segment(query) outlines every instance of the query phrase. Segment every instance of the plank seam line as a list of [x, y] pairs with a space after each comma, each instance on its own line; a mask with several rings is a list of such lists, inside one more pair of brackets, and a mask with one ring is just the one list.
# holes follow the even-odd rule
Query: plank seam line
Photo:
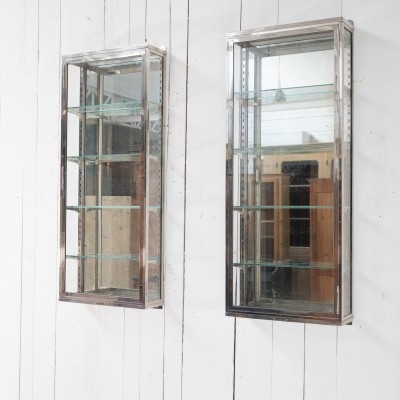
[[185, 317], [185, 284], [186, 262], [186, 229], [187, 207], [187, 155], [188, 133], [188, 86], [189, 55], [190, 17], [190, 0], [188, 0], [187, 7], [187, 17], [186, 40], [187, 40], [186, 47], [186, 74], [185, 111], [185, 141], [184, 164], [184, 201], [183, 240], [183, 272], [182, 295], [182, 343], [181, 350], [182, 348], [181, 361], [181, 400], [183, 399], [183, 380], [184, 350]]

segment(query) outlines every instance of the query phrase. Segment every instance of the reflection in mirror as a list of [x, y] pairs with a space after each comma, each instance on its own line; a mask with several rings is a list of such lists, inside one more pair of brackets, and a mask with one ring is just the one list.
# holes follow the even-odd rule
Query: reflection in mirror
[[238, 74], [235, 84], [235, 114], [238, 121], [234, 139], [234, 222], [237, 226], [234, 253], [234, 305], [256, 307], [290, 311], [302, 310], [315, 312], [332, 313], [334, 308], [333, 241], [334, 234], [333, 211], [333, 179], [332, 170], [334, 142], [334, 38], [331, 32], [299, 36], [276, 41], [268, 40], [249, 42], [242, 46], [238, 44], [234, 46], [234, 57], [237, 67], [249, 79], [242, 79]]

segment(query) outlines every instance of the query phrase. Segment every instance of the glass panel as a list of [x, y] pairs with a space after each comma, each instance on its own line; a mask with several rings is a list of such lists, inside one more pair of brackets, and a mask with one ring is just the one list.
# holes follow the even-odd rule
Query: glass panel
[[65, 68], [67, 68], [68, 80], [68, 84], [67, 88], [68, 90], [67, 107], [75, 107], [80, 105], [81, 101], [80, 81], [81, 79], [81, 68], [77, 66], [73, 65], [69, 65]]
[[[78, 284], [76, 290], [80, 292], [97, 292], [102, 294], [139, 298], [142, 218], [141, 201], [143, 194], [143, 177], [142, 158], [143, 136], [141, 118], [141, 104], [142, 78], [141, 57], [127, 63], [118, 63], [114, 61], [88, 63], [80, 72], [80, 91], [78, 101], [76, 91], [69, 100], [69, 106], [67, 152], [67, 236], [66, 255], [68, 262], [74, 262]], [[76, 85], [75, 78], [77, 68], [70, 68], [74, 71], [72, 83]]]
[[[79, 224], [73, 224], [75, 218], [70, 218], [68, 222], [67, 237], [79, 237], [80, 249], [72, 245], [67, 246], [67, 259], [78, 261], [83, 280], [81, 279], [82, 291], [121, 289], [139, 289], [139, 267], [140, 255], [139, 251], [140, 217], [140, 209], [130, 205], [131, 201], [129, 196], [114, 198], [107, 196], [102, 196], [102, 208], [91, 208], [91, 204], [96, 203], [96, 198], [92, 196], [86, 196], [86, 205], [72, 208], [68, 213], [79, 215]], [[74, 227], [78, 232], [72, 232]]]
[[352, 35], [348, 30], [344, 29], [344, 37], [343, 41], [344, 45], [343, 54], [343, 102], [344, 106], [343, 115], [343, 125], [342, 166], [342, 259], [342, 289], [343, 293], [342, 310], [343, 316], [351, 315], [351, 221], [351, 158], [352, 108]]
[[334, 42], [333, 31], [276, 40], [251, 41], [234, 45], [234, 89], [235, 93], [234, 112], [233, 200], [234, 204], [233, 229], [233, 301], [236, 306], [252, 307], [291, 312], [295, 311], [333, 313], [334, 304], [333, 253], [333, 185], [332, 166], [334, 143]]
[[[148, 173], [147, 189], [148, 191], [148, 205], [147, 216], [148, 220], [147, 241], [148, 263], [148, 277], [147, 302], [161, 299], [161, 237], [162, 173], [162, 116], [161, 112], [155, 112], [150, 114], [150, 119], [148, 149], [147, 161]], [[149, 101], [153, 104], [162, 104], [162, 84], [163, 66], [161, 57], [151, 54], [150, 59], [150, 76]]]

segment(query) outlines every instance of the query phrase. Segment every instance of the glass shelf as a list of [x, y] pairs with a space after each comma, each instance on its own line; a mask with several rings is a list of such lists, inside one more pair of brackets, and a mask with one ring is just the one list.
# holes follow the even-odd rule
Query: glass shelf
[[[131, 102], [113, 103], [107, 104], [89, 105], [85, 106], [71, 107], [68, 108], [68, 112], [72, 113], [79, 116], [83, 114], [99, 117], [109, 116], [116, 115], [140, 115], [142, 111], [142, 107], [139, 101], [133, 101]], [[155, 103], [150, 103], [149, 105], [150, 111], [154, 113], [161, 112], [161, 106]]]
[[[91, 259], [114, 260], [123, 260], [136, 261], [140, 261], [140, 256], [136, 254], [95, 254], [73, 255], [68, 255], [67, 253], [66, 258], [76, 260]], [[159, 257], [153, 256], [149, 256], [148, 259], [150, 261], [157, 261]]]
[[291, 145], [269, 146], [265, 146], [254, 148], [234, 148], [234, 154], [241, 157], [245, 155], [251, 156], [253, 157], [263, 155], [275, 155], [280, 154], [284, 155], [289, 154], [301, 154], [316, 153], [331, 152], [333, 151], [334, 143], [330, 142], [323, 143], [301, 144]]
[[[81, 205], [77, 206], [66, 206], [66, 209], [70, 211], [89, 210], [87, 211], [96, 210], [100, 210], [119, 209], [138, 209], [142, 208], [140, 206], [130, 205], [102, 205], [104, 206], [96, 205]], [[148, 206], [149, 210], [152, 211], [159, 210], [161, 206]]]
[[277, 89], [240, 92], [235, 92], [234, 98], [244, 103], [249, 101], [252, 103], [244, 105], [259, 105], [280, 104], [304, 101], [332, 99], [334, 98], [334, 84], [329, 84], [323, 85], [297, 87], [293, 87]]
[[140, 160], [141, 155], [140, 151], [136, 153], [126, 154], [113, 154], [95, 155], [75, 156], [71, 156], [67, 157], [67, 161], [77, 163], [84, 162], [88, 165], [92, 164], [96, 164], [108, 162], [124, 162], [135, 161]]
[[127, 297], [135, 299], [139, 299], [140, 294], [139, 289], [132, 289], [110, 288], [100, 288], [102, 289], [86, 291], [86, 293], [94, 295], [108, 296], [115, 297]]
[[331, 270], [334, 268], [332, 263], [326, 262], [319, 262], [299, 261], [284, 260], [280, 261], [259, 261], [250, 260], [237, 263], [233, 263], [233, 267], [263, 267], [280, 268], [303, 269], [308, 269]]
[[329, 303], [325, 303], [316, 301], [287, 300], [278, 299], [263, 299], [259, 301], [250, 302], [248, 306], [266, 308], [270, 310], [280, 311], [284, 310], [294, 312], [302, 311], [303, 312], [307, 312], [307, 311], [319, 313], [333, 313], [333, 305]]
[[327, 205], [321, 205], [305, 206], [307, 205], [301, 206], [291, 206], [281, 205], [277, 206], [271, 205], [262, 205], [256, 206], [252, 205], [249, 205], [245, 206], [233, 206], [233, 210], [235, 211], [250, 210], [255, 210], [276, 209], [280, 209], [299, 210], [304, 209], [308, 210], [313, 209], [333, 209], [333, 206]]

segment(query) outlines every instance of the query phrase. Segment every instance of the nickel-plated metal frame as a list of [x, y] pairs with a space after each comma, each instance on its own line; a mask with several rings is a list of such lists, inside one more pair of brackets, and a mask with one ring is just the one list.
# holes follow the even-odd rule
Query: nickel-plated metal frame
[[[343, 59], [344, 45], [343, 41], [345, 28], [353, 35], [354, 31], [353, 22], [342, 18], [334, 18], [307, 22], [283, 25], [237, 32], [227, 35], [227, 67], [228, 71], [227, 94], [227, 149], [226, 174], [226, 315], [231, 316], [286, 321], [303, 322], [336, 325], [345, 325], [353, 321], [352, 305], [351, 242], [350, 246], [350, 277], [346, 277], [342, 268], [342, 229], [349, 229], [351, 238], [351, 207], [350, 211], [350, 226], [343, 227], [341, 204], [342, 198], [342, 167], [341, 163], [342, 155], [341, 145], [344, 137], [344, 101], [343, 84], [344, 68]], [[234, 46], [257, 40], [270, 40], [323, 32], [333, 32], [334, 38], [334, 158], [334, 275], [335, 298], [333, 314], [304, 311], [282, 311], [273, 309], [238, 306], [233, 306], [233, 281], [234, 277], [233, 258], [233, 154], [234, 132], [234, 74], [243, 73], [234, 70]], [[346, 285], [351, 293], [343, 293]], [[351, 280], [344, 286], [345, 279]], [[345, 313], [346, 305], [349, 312]], [[351, 65], [354, 59], [351, 55]], [[351, 198], [351, 186], [349, 189]], [[351, 105], [352, 110], [352, 99], [350, 99]], [[345, 305], [344, 301], [350, 303]]]
[[[59, 299], [62, 301], [136, 308], [155, 308], [163, 306], [163, 291], [164, 261], [163, 257], [164, 237], [163, 209], [164, 205], [164, 158], [166, 142], [163, 138], [166, 130], [165, 107], [166, 94], [165, 90], [166, 66], [166, 52], [164, 48], [159, 48], [146, 44], [137, 46], [68, 55], [62, 57], [62, 72], [61, 129], [60, 191], [60, 236]], [[141, 158], [144, 179], [141, 202], [142, 213], [140, 238], [139, 293], [139, 299], [127, 296], [114, 296], [89, 292], [83, 292], [83, 271], [78, 271], [78, 293], [66, 292], [66, 178], [68, 119], [68, 66], [73, 65], [85, 70], [90, 63], [114, 61], [120, 63], [140, 56], [142, 60], [141, 116], [140, 116], [141, 124], [145, 137], [142, 141]], [[149, 89], [149, 75], [151, 54], [160, 57], [162, 66], [161, 86], [162, 92], [161, 97], [160, 114], [162, 119], [161, 128], [161, 163], [160, 234], [160, 247], [159, 251], [160, 263], [160, 299], [148, 302], [148, 276], [147, 237], [149, 206], [148, 169], [150, 128], [150, 111], [148, 95]], [[80, 89], [86, 90], [86, 77], [79, 82], [85, 87]], [[79, 238], [79, 247], [81, 244], [81, 238]]]

